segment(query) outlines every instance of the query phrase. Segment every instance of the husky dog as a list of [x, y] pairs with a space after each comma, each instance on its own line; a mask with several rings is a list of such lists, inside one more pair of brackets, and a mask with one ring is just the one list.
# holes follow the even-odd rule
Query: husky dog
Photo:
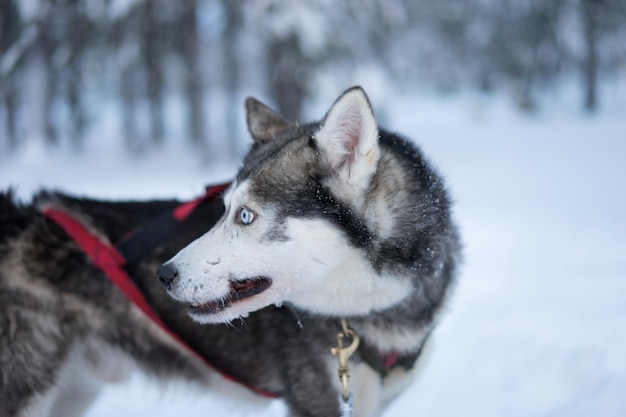
[[[294, 126], [257, 100], [247, 99], [247, 123], [254, 143], [225, 198], [225, 214], [211, 230], [188, 246], [157, 270], [161, 283], [174, 299], [189, 304], [189, 315], [199, 323], [223, 323], [246, 317], [249, 324], [273, 323], [266, 331], [278, 335], [283, 344], [276, 352], [280, 393], [284, 393], [293, 416], [331, 416], [339, 414], [335, 393], [341, 389], [333, 375], [337, 368], [336, 359], [328, 355], [339, 319], [346, 319], [368, 349], [360, 350], [351, 362], [356, 416], [376, 416], [408, 380], [414, 363], [430, 333], [456, 271], [460, 252], [457, 232], [451, 220], [450, 202], [441, 178], [431, 168], [419, 150], [407, 140], [378, 128], [368, 99], [362, 88], [354, 87], [338, 98], [321, 122]], [[402, 357], [406, 366], [375, 367], [365, 351], [373, 352], [379, 358]], [[271, 306], [290, 306], [301, 325], [284, 311]]]
[[129, 275], [162, 321], [198, 354], [192, 354], [147, 317], [90, 260], [65, 231], [39, 211], [43, 205], [71, 212], [104, 241], [116, 242], [152, 218], [179, 205], [174, 201], [130, 202], [104, 202], [46, 192], [37, 195], [32, 205], [16, 204], [10, 193], [0, 194], [0, 417], [79, 416], [85, 411], [104, 383], [122, 380], [133, 366], [157, 378], [189, 381], [248, 400], [255, 397], [221, 376], [216, 370], [256, 390], [284, 397], [290, 416], [340, 416], [338, 361], [329, 352], [336, 344], [342, 318], [361, 339], [360, 348], [349, 358], [349, 387], [354, 399], [354, 416], [380, 416], [386, 404], [408, 384], [456, 273], [460, 249], [444, 184], [416, 147], [400, 137], [378, 129], [367, 97], [359, 87], [344, 92], [321, 122], [295, 127], [254, 98], [246, 101], [248, 129], [255, 141], [232, 185], [221, 201], [208, 202], [195, 211], [175, 235], [125, 267]]

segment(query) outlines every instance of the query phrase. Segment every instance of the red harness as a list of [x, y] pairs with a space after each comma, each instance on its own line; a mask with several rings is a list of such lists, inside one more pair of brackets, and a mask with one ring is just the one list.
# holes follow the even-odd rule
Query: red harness
[[[241, 384], [256, 393], [273, 399], [282, 397], [278, 394], [264, 390], [238, 379], [218, 368], [197, 352], [168, 327], [149, 304], [143, 295], [129, 276], [124, 267], [128, 263], [127, 256], [131, 259], [137, 256], [137, 252], [123, 250], [124, 246], [117, 247], [103, 240], [89, 231], [83, 224], [69, 213], [52, 207], [43, 209], [43, 214], [62, 228], [87, 255], [95, 267], [103, 271], [123, 294], [167, 334], [190, 353], [211, 368], [215, 370], [228, 380]], [[377, 350], [362, 343], [358, 349], [362, 359], [383, 376], [394, 367], [399, 366], [410, 369], [419, 355], [421, 350], [413, 355], [402, 356], [395, 352], [382, 353]], [[201, 203], [212, 200], [231, 184], [223, 184], [207, 188], [205, 195], [176, 207], [170, 214], [177, 222], [181, 222], [188, 218]], [[155, 242], [146, 242], [148, 247]], [[122, 243], [128, 243], [127, 239]]]
[[[97, 236], [91, 233], [82, 223], [65, 211], [50, 207], [43, 210], [43, 214], [52, 220], [58, 225], [70, 236], [92, 261], [94, 266], [104, 272], [124, 295], [167, 334], [193, 355], [227, 379], [241, 384], [258, 394], [270, 398], [281, 398], [278, 394], [272, 393], [239, 380], [217, 368], [193, 349], [163, 322], [141, 293], [124, 268], [126, 260], [114, 246], [102, 240]], [[214, 198], [220, 193], [227, 188], [229, 183], [208, 188], [205, 195], [192, 201], [182, 204], [175, 209], [172, 214], [176, 220], [183, 221], [203, 202]]]

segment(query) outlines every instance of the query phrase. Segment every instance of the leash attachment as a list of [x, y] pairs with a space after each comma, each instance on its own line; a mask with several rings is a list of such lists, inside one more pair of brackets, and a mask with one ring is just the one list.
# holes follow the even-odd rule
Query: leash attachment
[[[340, 405], [349, 404], [351, 409], [352, 399], [352, 395], [348, 388], [349, 373], [348, 360], [351, 355], [357, 350], [360, 342], [358, 335], [351, 329], [347, 325], [347, 321], [342, 319], [341, 324], [342, 328], [337, 337], [338, 341], [338, 346], [331, 349], [331, 353], [338, 358], [339, 364], [338, 373], [342, 386], [342, 391], [340, 395]], [[349, 345], [344, 346], [344, 342], [350, 341]], [[348, 416], [353, 414], [345, 414]]]

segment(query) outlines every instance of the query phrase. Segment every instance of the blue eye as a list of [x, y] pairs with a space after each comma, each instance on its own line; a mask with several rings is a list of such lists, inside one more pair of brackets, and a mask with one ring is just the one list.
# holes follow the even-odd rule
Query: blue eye
[[240, 222], [245, 225], [248, 225], [252, 223], [254, 219], [254, 213], [248, 209], [244, 207], [242, 207], [240, 212], [239, 217]]

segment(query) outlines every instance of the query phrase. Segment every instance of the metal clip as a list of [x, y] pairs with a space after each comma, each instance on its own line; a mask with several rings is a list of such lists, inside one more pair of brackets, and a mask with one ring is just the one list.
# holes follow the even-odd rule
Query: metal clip
[[[346, 320], [344, 318], [341, 323], [342, 325], [342, 330], [338, 334], [338, 346], [331, 349], [332, 354], [338, 357], [339, 365], [338, 373], [342, 384], [342, 391], [344, 400], [347, 401], [349, 397], [348, 382], [349, 377], [348, 358], [357, 350], [360, 341], [358, 336], [352, 329], [348, 328]], [[344, 346], [344, 340], [349, 338], [351, 341], [348, 346]]]

